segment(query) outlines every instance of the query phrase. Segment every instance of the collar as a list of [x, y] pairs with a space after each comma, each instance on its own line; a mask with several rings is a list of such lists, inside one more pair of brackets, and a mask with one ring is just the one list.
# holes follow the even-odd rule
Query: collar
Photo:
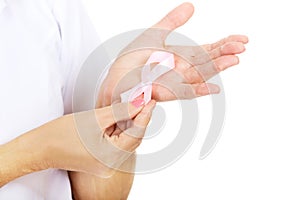
[[6, 0], [0, 0], [0, 14], [2, 12], [7, 5]]

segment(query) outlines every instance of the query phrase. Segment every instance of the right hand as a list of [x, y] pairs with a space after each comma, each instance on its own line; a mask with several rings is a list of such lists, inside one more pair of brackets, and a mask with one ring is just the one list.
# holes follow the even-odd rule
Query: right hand
[[[56, 168], [70, 171], [83, 172], [102, 177], [112, 176], [113, 168], [117, 168], [132, 155], [141, 142], [150, 119], [153, 110], [155, 106], [155, 100], [144, 106], [140, 100], [135, 106], [130, 103], [121, 103], [99, 109], [68, 115], [62, 117], [46, 124], [36, 130], [44, 134], [36, 134], [41, 144], [49, 147], [44, 154], [44, 158], [46, 162], [46, 168]], [[132, 119], [132, 124], [128, 127], [122, 129], [114, 128], [117, 122], [124, 122]], [[97, 126], [90, 125], [92, 120], [96, 118]]]

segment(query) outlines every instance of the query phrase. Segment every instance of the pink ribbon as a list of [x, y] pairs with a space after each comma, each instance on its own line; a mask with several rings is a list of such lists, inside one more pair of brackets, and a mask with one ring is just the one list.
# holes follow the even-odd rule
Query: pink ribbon
[[[124, 102], [130, 102], [132, 101], [139, 96], [143, 94], [144, 94], [144, 100], [146, 105], [151, 99], [152, 95], [152, 84], [155, 80], [175, 67], [174, 56], [173, 54], [166, 52], [161, 51], [157, 51], [157, 52], [152, 53], [142, 70], [141, 77], [141, 82], [137, 85], [131, 89], [121, 94], [121, 101]], [[158, 63], [152, 70], [151, 69], [151, 64], [154, 63]]]

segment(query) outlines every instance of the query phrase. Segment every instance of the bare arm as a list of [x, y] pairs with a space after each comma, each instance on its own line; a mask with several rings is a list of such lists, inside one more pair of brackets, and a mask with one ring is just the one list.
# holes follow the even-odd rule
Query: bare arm
[[[130, 81], [120, 83], [124, 76], [128, 74], [144, 64], [152, 52], [149, 49], [141, 50], [145, 47], [155, 47], [159, 50], [165, 49], [166, 50], [182, 56], [186, 59], [177, 56], [175, 60], [175, 68], [176, 72], [172, 71], [164, 76], [165, 79], [163, 83], [167, 83], [171, 80], [172, 85], [166, 84], [166, 88], [153, 84], [152, 96], [155, 101], [167, 101], [176, 99], [174, 95], [182, 99], [193, 98], [219, 92], [219, 86], [205, 82], [210, 78], [230, 67], [238, 64], [238, 57], [235, 55], [241, 53], [245, 50], [244, 46], [248, 41], [247, 36], [238, 35], [234, 35], [212, 44], [197, 47], [165, 46], [164, 41], [171, 31], [187, 22], [192, 15], [194, 10], [192, 5], [188, 3], [184, 3], [176, 8], [160, 21], [130, 44], [123, 52], [133, 52], [124, 55], [117, 59], [110, 69], [108, 75], [104, 81], [100, 90], [97, 106], [100, 107], [109, 105], [116, 100], [114, 97], [119, 97], [118, 91], [119, 87], [125, 91], [135, 86], [136, 80], [141, 76], [135, 77], [136, 73], [131, 73]], [[70, 175], [74, 196], [76, 200], [81, 199], [126, 199], [132, 185], [134, 175], [121, 173], [117, 171], [115, 175], [108, 179], [103, 179], [91, 176], [81, 173], [72, 173]], [[188, 57], [192, 62], [187, 62]], [[165, 88], [175, 89], [171, 91]], [[140, 51], [133, 51], [138, 49]]]
[[[127, 173], [115, 170], [113, 176], [106, 178], [101, 178], [84, 173], [78, 172], [69, 172], [69, 174], [72, 186], [72, 190], [73, 196], [75, 200], [82, 200], [89, 199], [93, 200], [112, 199], [127, 199], [133, 182], [134, 176], [133, 171], [134, 173], [136, 157], [131, 155], [118, 169], [123, 169], [132, 173]], [[141, 112], [134, 120], [134, 125], [140, 128], [144, 134], [147, 125], [150, 119], [154, 105], [152, 100]], [[135, 149], [140, 143], [143, 137], [132, 137], [128, 135], [125, 137], [131, 137], [132, 141], [138, 140], [135, 144], [133, 149], [126, 151], [131, 151]], [[126, 135], [116, 135], [112, 134], [110, 137], [112, 141], [117, 138], [121, 138]], [[118, 145], [121, 149], [129, 149], [121, 146], [127, 146], [125, 143]]]
[[22, 136], [4, 145], [0, 145], [0, 187], [17, 178], [25, 175], [31, 173], [45, 169], [47, 165], [41, 161], [45, 160], [44, 158], [45, 146], [36, 144], [38, 142], [28, 142], [31, 141], [35, 141], [35, 134], [33, 130], [32, 132]]
[[[79, 137], [74, 119], [74, 115], [66, 115], [28, 132], [8, 143], [0, 146], [0, 187], [21, 176], [38, 171], [53, 168], [87, 173], [103, 177], [108, 175], [111, 171], [108, 167], [98, 160], [88, 152]], [[143, 105], [120, 104], [114, 105], [121, 111], [120, 113], [124, 118], [123, 120], [133, 119], [131, 118], [139, 119], [145, 122], [145, 127], [150, 119], [151, 111], [155, 105], [152, 101], [152, 105], [146, 106], [143, 112]], [[105, 129], [116, 123], [112, 106], [80, 113], [78, 115], [88, 120], [96, 117], [101, 128]], [[125, 151], [134, 151], [139, 144], [139, 139], [130, 137], [125, 134], [120, 133], [119, 138], [113, 138], [110, 142], [119, 148]], [[115, 151], [111, 152], [108, 150], [107, 154], [111, 156], [118, 160], [120, 154], [114, 155]], [[96, 137], [102, 137], [97, 131]], [[96, 131], [91, 128], [90, 132], [94, 133]], [[100, 146], [105, 143], [99, 143]], [[126, 116], [123, 112], [127, 112]], [[115, 164], [115, 160], [111, 161]], [[150, 113], [147, 115], [144, 113]], [[89, 121], [84, 122], [89, 123]], [[94, 135], [89, 136], [94, 137]]]
[[[86, 199], [95, 200], [100, 200], [115, 199], [126, 200], [130, 192], [133, 182], [134, 178], [134, 174], [119, 171], [115, 171], [114, 175], [109, 178], [101, 178], [94, 176], [86, 174], [74, 172], [69, 172], [69, 176], [70, 176], [74, 200], [82, 200]], [[132, 160], [128, 160], [125, 164], [130, 165], [133, 167], [135, 166], [135, 156]]]

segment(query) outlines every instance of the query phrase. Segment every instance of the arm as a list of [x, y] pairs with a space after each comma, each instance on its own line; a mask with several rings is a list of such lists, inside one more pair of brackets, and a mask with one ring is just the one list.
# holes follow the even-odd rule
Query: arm
[[[135, 156], [131, 156], [121, 165], [116, 168], [130, 173], [121, 172], [117, 170], [114, 171], [114, 175], [108, 178], [101, 178], [87, 174], [83, 173], [73, 172], [69, 172], [70, 178], [71, 179], [73, 196], [75, 200], [82, 199], [123, 199], [127, 199], [127, 197], [131, 188], [133, 180], [133, 175], [135, 164]], [[116, 132], [112, 132], [111, 134], [106, 134], [110, 141], [115, 141], [117, 138], [118, 142], [114, 144], [124, 150], [128, 152], [132, 152], [138, 147], [141, 142], [147, 126], [149, 122], [155, 105], [155, 101], [150, 101], [148, 105], [140, 112], [138, 116], [134, 118], [133, 125], [136, 128], [130, 129], [126, 129], [125, 133], [119, 134], [115, 133], [121, 131], [116, 128]], [[134, 137], [130, 135], [134, 133]], [[136, 132], [131, 132], [133, 130]]]
[[[147, 47], [155, 47], [159, 50], [165, 49], [178, 55], [175, 60], [175, 73], [171, 72], [162, 78], [165, 80], [158, 80], [169, 86], [165, 88], [155, 84], [153, 86], [152, 96], [155, 101], [169, 101], [178, 98], [184, 99], [197, 97], [219, 92], [219, 87], [213, 84], [205, 83], [209, 78], [230, 67], [238, 64], [238, 57], [235, 55], [244, 52], [244, 46], [248, 41], [247, 37], [239, 35], [234, 35], [212, 44], [197, 47], [165, 46], [164, 43], [168, 33], [187, 22], [193, 13], [193, 6], [188, 3], [184, 3], [172, 11], [164, 18], [150, 29], [140, 36], [122, 52], [123, 54], [112, 66], [100, 89], [97, 107], [101, 107], [109, 105], [119, 99], [120, 91], [125, 91], [135, 86], [139, 81], [140, 75], [136, 69], [145, 64], [145, 62], [152, 53], [149, 49], [141, 50]], [[117, 171], [116, 174], [108, 179], [103, 179], [91, 176], [81, 173], [70, 173], [74, 197], [78, 199], [83, 199], [87, 196], [94, 199], [126, 199], [130, 190], [133, 180], [133, 175], [129, 174], [125, 174]], [[123, 77], [131, 71], [131, 76], [128, 81], [120, 83]], [[170, 91], [166, 88], [170, 88], [176, 91], [177, 96], [175, 97], [173, 91]], [[185, 59], [180, 58], [181, 54]], [[170, 85], [168, 80], [172, 80]], [[135, 161], [132, 161], [133, 166]]]
[[[83, 172], [103, 177], [110, 175], [111, 169], [104, 164], [117, 163], [122, 156], [122, 152], [132, 152], [139, 144], [140, 139], [132, 137], [122, 133], [117, 137], [106, 137], [104, 134], [106, 129], [116, 123], [116, 117], [121, 121], [132, 119], [141, 119], [145, 121], [143, 126], [146, 126], [150, 120], [151, 110], [156, 105], [153, 103], [144, 109], [141, 103], [137, 104], [131, 104], [116, 104], [112, 106], [65, 116], [52, 121], [25, 134], [6, 144], [0, 146], [0, 187], [17, 178], [27, 174], [46, 169], [53, 168], [61, 169], [65, 170]], [[85, 143], [80, 136], [81, 132], [77, 129], [79, 120], [74, 120], [75, 114], [85, 123], [90, 123], [89, 119], [96, 119], [97, 126], [88, 130], [90, 136], [86, 139], [96, 138], [97, 142], [101, 138], [103, 139], [97, 144], [101, 147], [110, 147], [105, 144], [109, 143], [121, 150], [119, 152], [111, 151], [116, 149], [107, 149], [106, 154], [111, 156], [107, 161], [105, 157], [100, 161], [86, 149], [92, 148], [89, 143]], [[142, 129], [140, 135], [144, 134]], [[145, 112], [150, 114], [144, 115]], [[114, 110], [118, 110], [117, 114]]]
[[23, 176], [27, 174], [46, 169], [47, 164], [42, 162], [46, 160], [45, 159], [44, 153], [46, 149], [44, 145], [39, 145], [35, 142], [35, 135], [34, 131], [31, 132], [20, 137], [6, 144], [0, 146], [0, 187], [17, 178]]
[[[93, 200], [110, 199], [118, 199], [123, 200], [127, 199], [133, 183], [134, 178], [134, 174], [118, 171], [116, 171], [112, 177], [108, 178], [101, 178], [87, 174], [80, 173], [76, 172], [69, 172], [69, 176], [71, 181], [73, 196], [74, 200], [87, 199]], [[125, 164], [130, 164], [134, 169], [135, 163], [135, 157], [131, 160], [127, 160]]]

